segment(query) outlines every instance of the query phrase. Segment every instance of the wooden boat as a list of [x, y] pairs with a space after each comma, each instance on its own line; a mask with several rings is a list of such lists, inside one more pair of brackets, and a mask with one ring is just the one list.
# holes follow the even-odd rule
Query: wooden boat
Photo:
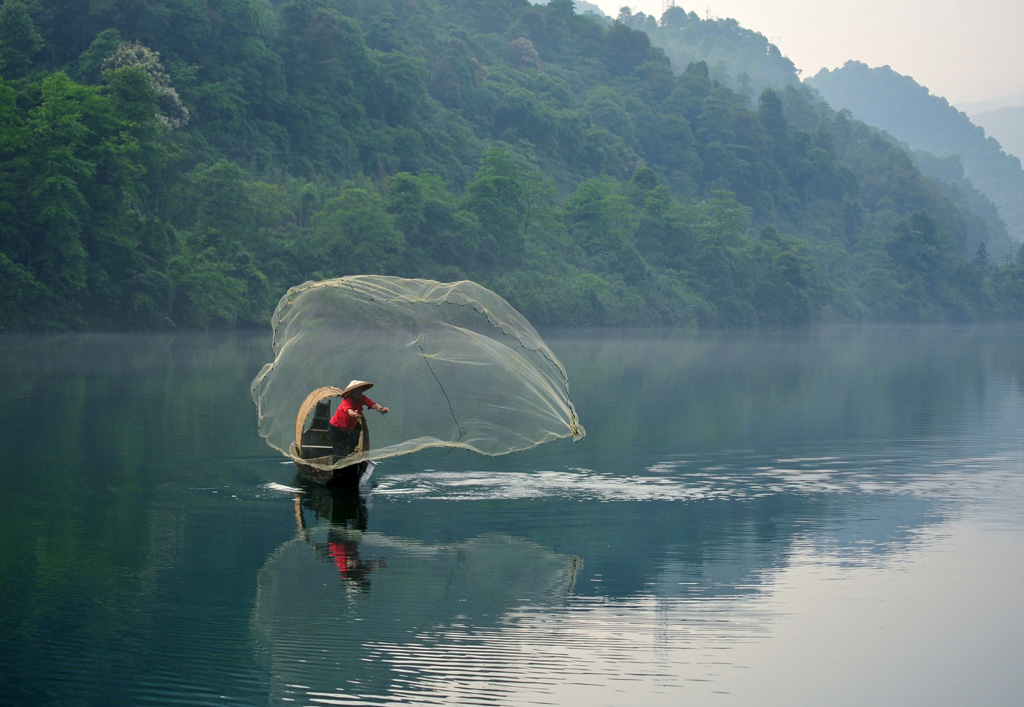
[[[328, 432], [332, 401], [341, 398], [342, 390], [336, 387], [326, 386], [315, 390], [308, 395], [298, 411], [295, 428], [295, 440], [290, 447], [290, 455], [300, 473], [309, 480], [325, 486], [346, 486], [357, 487], [361, 480], [370, 476], [376, 464], [367, 459], [348, 466], [336, 468], [320, 468], [331, 466], [337, 461]], [[359, 419], [360, 435], [355, 452], [369, 452], [369, 432], [365, 417]], [[318, 465], [305, 464], [299, 460], [314, 462]]]

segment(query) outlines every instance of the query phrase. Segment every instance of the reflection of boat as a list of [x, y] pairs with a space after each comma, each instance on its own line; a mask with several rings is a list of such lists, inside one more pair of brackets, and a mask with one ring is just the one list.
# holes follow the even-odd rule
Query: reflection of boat
[[344, 489], [323, 486], [309, 481], [304, 477], [300, 476], [295, 478], [295, 484], [299, 491], [294, 497], [296, 521], [299, 530], [303, 532], [307, 531], [307, 524], [303, 513], [304, 509], [312, 511], [316, 518], [327, 522], [333, 527], [355, 530], [367, 530], [367, 507], [366, 500], [362, 494], [349, 492]]
[[[328, 386], [316, 389], [308, 395], [298, 411], [295, 427], [295, 441], [291, 444], [289, 452], [300, 473], [313, 482], [324, 485], [339, 486], [345, 485], [357, 486], [361, 479], [368, 478], [376, 464], [366, 458], [350, 465], [333, 468], [338, 459], [332, 452], [332, 443], [328, 435], [328, 426], [332, 411], [332, 400], [340, 400], [343, 391], [337, 387]], [[354, 454], [369, 452], [369, 431], [365, 418], [359, 418], [360, 436]], [[299, 460], [309, 460], [308, 464]]]
[[[436, 701], [438, 648], [450, 645], [453, 635], [457, 645], [476, 645], [494, 635], [498, 645], [517, 645], [522, 634], [516, 623], [523, 615], [563, 606], [573, 589], [582, 559], [559, 554], [524, 538], [489, 533], [449, 542], [431, 540], [431, 523], [415, 523], [410, 530], [424, 529], [427, 536], [399, 536], [368, 530], [366, 509], [356, 495], [310, 484], [311, 488], [293, 499], [298, 533], [273, 551], [258, 573], [251, 625], [259, 658], [268, 661], [269, 704], [424, 704]], [[461, 664], [480, 676], [494, 671], [493, 664]]]
[[[352, 592], [360, 592], [370, 590], [370, 573], [385, 567], [387, 562], [382, 559], [367, 560], [362, 557], [359, 546], [361, 538], [367, 527], [367, 510], [365, 500], [361, 494], [341, 489], [317, 485], [301, 479], [298, 486], [304, 490], [294, 495], [294, 507], [297, 526], [300, 534], [316, 552], [319, 557], [334, 564], [340, 578]], [[328, 521], [328, 531], [326, 540], [310, 530], [305, 518], [304, 509], [311, 509], [316, 517]]]

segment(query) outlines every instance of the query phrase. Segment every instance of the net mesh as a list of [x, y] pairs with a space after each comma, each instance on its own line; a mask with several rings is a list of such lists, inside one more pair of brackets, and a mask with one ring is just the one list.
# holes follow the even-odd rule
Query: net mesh
[[373, 432], [373, 449], [340, 460], [319, 460], [323, 466], [341, 466], [363, 458], [381, 459], [433, 447], [465, 448], [489, 456], [524, 450], [560, 438], [582, 439], [585, 433], [570, 398], [566, 370], [527, 320], [498, 295], [470, 281], [447, 283], [418, 279], [361, 275], [303, 284], [287, 291], [273, 315], [273, 361], [265, 365], [252, 383], [252, 398], [258, 412], [259, 432], [271, 447], [295, 459], [296, 429], [309, 425], [309, 420], [298, 420], [300, 408], [313, 390], [329, 386], [344, 388], [351, 379], [375, 383], [366, 395], [391, 410], [385, 417], [368, 410], [365, 417]]

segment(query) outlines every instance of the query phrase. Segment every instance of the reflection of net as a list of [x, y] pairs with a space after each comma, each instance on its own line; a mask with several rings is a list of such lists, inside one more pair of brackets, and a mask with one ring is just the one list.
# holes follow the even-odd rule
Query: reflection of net
[[392, 411], [385, 419], [369, 410], [366, 417], [373, 430], [373, 459], [409, 453], [428, 447], [461, 447], [492, 456], [517, 451], [559, 438], [582, 439], [585, 433], [569, 397], [566, 371], [530, 324], [502, 298], [473, 282], [440, 283], [433, 281], [362, 275], [304, 284], [288, 291], [274, 312], [273, 362], [266, 365], [252, 383], [252, 397], [258, 411], [260, 432], [269, 445], [286, 455], [295, 435], [296, 414], [307, 395], [321, 386], [345, 386], [352, 378], [373, 381], [369, 396]]
[[[474, 648], [459, 659], [461, 672], [447, 672], [443, 679], [471, 679], [471, 674], [494, 676], [495, 653], [487, 650], [488, 644], [501, 655], [503, 645], [519, 653], [522, 633], [517, 624], [524, 613], [545, 617], [564, 605], [573, 592], [583, 559], [559, 554], [525, 539], [500, 535], [483, 535], [452, 543], [435, 543], [317, 524], [281, 545], [259, 570], [250, 624], [260, 658], [269, 660], [269, 704], [432, 704], [459, 700], [437, 700], [432, 687], [438, 672], [431, 660], [409, 660], [412, 655], [453, 654], [451, 646]], [[526, 651], [537, 662], [557, 660], [558, 646], [552, 643], [551, 650]], [[338, 543], [344, 544], [344, 567], [339, 566]]]

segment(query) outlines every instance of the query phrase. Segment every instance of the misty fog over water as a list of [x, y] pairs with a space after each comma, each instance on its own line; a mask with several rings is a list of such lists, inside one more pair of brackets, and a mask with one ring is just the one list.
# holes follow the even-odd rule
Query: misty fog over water
[[[0, 703], [101, 705], [402, 704], [1014, 705], [1024, 683], [1015, 665], [1024, 643], [1017, 593], [1024, 573], [1024, 486], [1020, 432], [1024, 414], [1024, 336], [1015, 327], [987, 327], [841, 327], [789, 332], [707, 334], [619, 330], [541, 332], [570, 374], [570, 393], [588, 433], [580, 444], [561, 441], [502, 458], [432, 451], [384, 461], [360, 496], [310, 487], [258, 437], [248, 385], [270, 354], [266, 335], [6, 336], [0, 355], [2, 454], [0, 624]], [[403, 428], [400, 410], [373, 423]], [[375, 382], [383, 399], [396, 380]]]

